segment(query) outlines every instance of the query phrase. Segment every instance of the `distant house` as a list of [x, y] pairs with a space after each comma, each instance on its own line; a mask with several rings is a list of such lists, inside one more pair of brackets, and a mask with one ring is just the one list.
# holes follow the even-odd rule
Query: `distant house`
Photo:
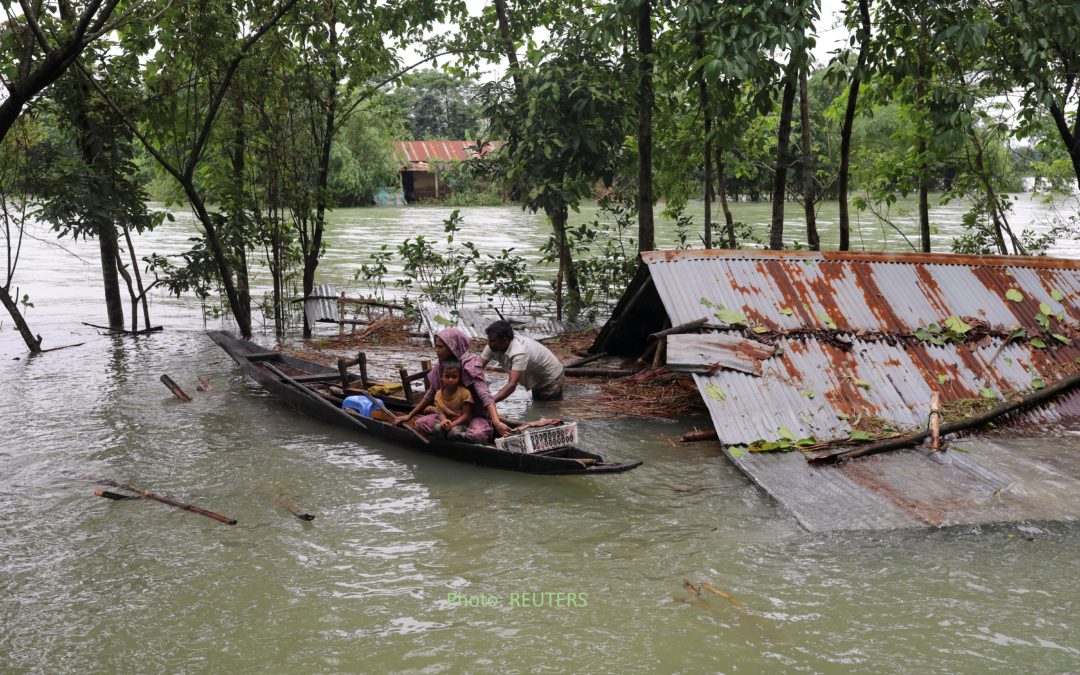
[[[395, 150], [400, 162], [401, 183], [407, 202], [413, 202], [419, 199], [438, 199], [448, 196], [450, 189], [438, 175], [439, 163], [464, 161], [477, 156], [476, 141], [396, 141]], [[484, 146], [485, 155], [500, 144], [496, 141]]]

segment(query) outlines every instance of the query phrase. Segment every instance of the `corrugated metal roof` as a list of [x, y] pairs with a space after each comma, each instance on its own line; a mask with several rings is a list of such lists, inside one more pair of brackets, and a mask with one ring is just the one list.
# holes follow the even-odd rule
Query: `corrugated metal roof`
[[[502, 317], [496, 314], [486, 314], [475, 307], [465, 306], [456, 309], [448, 306], [425, 301], [420, 307], [422, 319], [430, 339], [434, 341], [434, 335], [445, 328], [452, 327], [460, 328], [471, 340], [486, 340], [486, 327]], [[536, 317], [521, 321], [511, 317], [509, 319], [514, 326], [515, 333], [537, 340], [553, 337], [562, 333], [565, 329], [564, 322], [549, 318]]]
[[[432, 160], [451, 161], [464, 161], [477, 155], [476, 141], [395, 141], [394, 145], [397, 154], [404, 164], [403, 169], [425, 171], [429, 170], [428, 162]], [[497, 148], [502, 142], [497, 141], [491, 141], [485, 147], [484, 155]]]
[[[997, 395], [1030, 389], [1036, 376], [1048, 384], [1076, 371], [1080, 352], [1080, 261], [1045, 258], [863, 253], [740, 251], [661, 251], [642, 254], [648, 275], [639, 274], [592, 348], [620, 354], [642, 349], [645, 336], [661, 328], [656, 305], [662, 302], [671, 326], [708, 318], [713, 329], [771, 345], [775, 353], [760, 358], [760, 376], [753, 368], [725, 369], [724, 341], [716, 340], [716, 358], [702, 349], [703, 363], [689, 365], [721, 441], [731, 447], [790, 436], [820, 441], [846, 439], [857, 419], [881, 418], [900, 428], [925, 427], [932, 390], [940, 391], [943, 402], [979, 398], [987, 388]], [[870, 529], [1080, 517], [1080, 452], [1063, 458], [1034, 446], [1015, 448], [1018, 439], [964, 439], [968, 454], [900, 451], [830, 467], [811, 467], [800, 453], [753, 453], [727, 448], [728, 457], [811, 530]], [[913, 336], [914, 332], [959, 316], [981, 333], [980, 338], [937, 345]], [[1080, 417], [1080, 390], [1014, 418], [1042, 425]], [[1051, 338], [1039, 323], [1040, 303], [1051, 309], [1051, 331], [1073, 339], [1068, 345]], [[716, 316], [720, 308], [746, 315], [748, 326], [731, 326]], [[1015, 325], [1025, 329], [1027, 337], [1003, 345]], [[1040, 336], [1048, 346], [1040, 349], [1026, 338]], [[681, 350], [680, 359], [692, 361], [697, 351]], [[1012, 288], [1023, 297], [1017, 303], [1005, 296]]]
[[[932, 389], [940, 390], [944, 401], [980, 397], [984, 387], [1000, 393], [1029, 389], [1036, 376], [1049, 383], [1076, 369], [1080, 346], [1063, 344], [1045, 335], [1050, 348], [1040, 349], [1023, 340], [1001, 348], [1002, 338], [990, 335], [979, 342], [938, 345], [904, 336], [953, 316], [982, 320], [994, 331], [1007, 333], [1016, 325], [1035, 335], [1044, 332], [1036, 319], [1041, 302], [1063, 317], [1050, 319], [1052, 332], [1071, 333], [1080, 318], [1080, 261], [1041, 258], [855, 253], [742, 251], [657, 251], [642, 255], [673, 326], [713, 315], [717, 306], [746, 315], [751, 323], [779, 334], [779, 355], [762, 362], [762, 378], [724, 369], [695, 376], [723, 442], [738, 444], [777, 439], [782, 426], [800, 437], [843, 438], [851, 430], [847, 418], [870, 414], [910, 428], [924, 423]], [[1042, 420], [1056, 419], [1061, 413], [1080, 414], [1080, 402], [1069, 397], [1056, 408], [1027, 414]], [[1005, 298], [1010, 288], [1024, 296], [1019, 303]]]

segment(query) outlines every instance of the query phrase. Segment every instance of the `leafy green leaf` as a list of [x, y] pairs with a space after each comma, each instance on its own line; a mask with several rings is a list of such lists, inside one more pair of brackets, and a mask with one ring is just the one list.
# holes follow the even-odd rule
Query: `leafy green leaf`
[[958, 317], [954, 315], [947, 318], [944, 322], [945, 327], [950, 331], [962, 335], [971, 330], [971, 326]]
[[1049, 330], [1049, 318], [1042, 313], [1038, 313], [1034, 317], [1037, 323], [1045, 330]]
[[781, 308], [780, 310], [781, 314], [785, 315], [790, 316], [793, 314], [793, 310], [789, 308]]
[[730, 456], [734, 458], [739, 458], [744, 457], [746, 453], [742, 448], [735, 446], [731, 446], [727, 449]]
[[734, 325], [745, 325], [748, 323], [748, 319], [745, 314], [720, 307], [714, 313], [717, 319], [727, 324]]
[[1032, 338], [1030, 341], [1031, 346], [1041, 349], [1047, 348], [1045, 342], [1038, 338]]
[[816, 444], [817, 442], [815, 438], [811, 436], [812, 437], [801, 438], [795, 442], [796, 446], [803, 447], [811, 446]]
[[1049, 316], [1053, 315], [1054, 313], [1052, 309], [1048, 304], [1044, 302], [1040, 302], [1039, 308], [1040, 312], [1044, 315]]
[[990, 399], [994, 399], [998, 398], [996, 392], [992, 388], [986, 387], [980, 388], [980, 395], [984, 398]]
[[1051, 297], [1056, 301], [1061, 302], [1064, 300], [1064, 296], [1058, 289], [1052, 289], [1051, 292]]
[[944, 384], [949, 379], [949, 375], [947, 374], [942, 373], [937, 376], [937, 381], [938, 379], [939, 384]]
[[705, 390], [708, 396], [716, 400], [723, 401], [727, 399], [727, 394], [721, 390], [714, 384], [711, 383], [706, 386]]
[[915, 332], [914, 335], [917, 339], [927, 341], [931, 340], [933, 336], [932, 335], [929, 330], [923, 327], [919, 327]]
[[777, 450], [791, 450], [793, 446], [791, 442], [787, 441], [778, 441], [774, 442], [758, 441], [752, 444], [747, 448], [751, 452], [767, 452]]
[[826, 326], [832, 329], [838, 329], [836, 324], [831, 317], [824, 312], [820, 310], [816, 315]]
[[761, 334], [769, 332], [769, 328], [765, 326], [758, 325], [753, 328], [752, 331], [757, 334]]
[[803, 390], [801, 393], [802, 396], [808, 399], [813, 399], [816, 395], [814, 391], [808, 390]]
[[1036, 378], [1031, 381], [1031, 385], [1032, 389], [1037, 390], [1045, 388], [1046, 384], [1044, 380], [1040, 378]]
[[1071, 339], [1061, 334], [1053, 333], [1052, 337], [1063, 343], [1067, 345], [1071, 344]]
[[778, 430], [779, 435], [783, 438], [790, 441], [795, 442], [796, 438], [792, 431], [786, 426], [781, 426]]
[[1023, 301], [1023, 295], [1019, 290], [1014, 288], [1010, 288], [1005, 292], [1005, 297], [1010, 300], [1017, 303]]
[[871, 389], [871, 383], [867, 381], [860, 379], [853, 379], [852, 381], [855, 386], [865, 389]]
[[870, 441], [874, 439], [873, 435], [867, 431], [859, 430], [854, 430], [850, 432], [849, 439], [855, 441]]

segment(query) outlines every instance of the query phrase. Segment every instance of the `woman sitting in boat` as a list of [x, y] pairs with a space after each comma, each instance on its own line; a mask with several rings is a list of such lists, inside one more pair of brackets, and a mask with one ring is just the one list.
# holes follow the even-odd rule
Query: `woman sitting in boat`
[[[397, 423], [402, 424], [415, 417], [435, 401], [435, 395], [443, 385], [443, 362], [456, 359], [460, 363], [461, 385], [468, 388], [477, 403], [474, 408], [475, 413], [461, 434], [461, 440], [482, 444], [490, 444], [494, 432], [504, 437], [511, 430], [499, 420], [494, 400], [488, 388], [480, 358], [469, 351], [470, 344], [467, 336], [458, 328], [447, 328], [437, 334], [434, 341], [436, 354], [440, 362], [428, 374], [429, 386], [422, 400], [405, 416], [398, 419]], [[414, 427], [425, 434], [433, 434], [440, 421], [436, 413], [417, 418]]]

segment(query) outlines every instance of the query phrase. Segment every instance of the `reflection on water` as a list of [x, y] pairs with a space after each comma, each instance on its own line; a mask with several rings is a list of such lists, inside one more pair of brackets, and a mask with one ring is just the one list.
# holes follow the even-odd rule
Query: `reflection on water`
[[[296, 416], [247, 381], [205, 336], [201, 308], [191, 299], [154, 298], [153, 315], [165, 332], [136, 338], [103, 337], [78, 322], [103, 322], [92, 244], [75, 246], [86, 265], [38, 244], [25, 251], [19, 281], [35, 302], [28, 319], [53, 345], [85, 341], [85, 345], [26, 359], [7, 321], [0, 336], [0, 663], [5, 672], [269, 670], [275, 672], [346, 671], [662, 671], [767, 670], [976, 671], [992, 670], [1073, 671], [1080, 668], [1079, 618], [1080, 526], [1048, 524], [862, 534], [809, 535], [707, 444], [674, 447], [669, 441], [695, 422], [593, 420], [581, 424], [584, 443], [614, 458], [642, 458], [646, 465], [628, 474], [603, 477], [538, 477], [478, 468], [386, 445]], [[410, 233], [437, 236], [448, 209], [353, 209], [337, 214], [323, 278], [344, 287], [367, 252]], [[511, 208], [463, 210], [467, 236], [489, 251], [512, 245], [531, 257], [546, 235], [543, 220]], [[153, 502], [99, 500], [85, 476], [111, 477], [186, 500], [240, 520], [234, 528]], [[529, 593], [575, 593], [585, 606], [525, 607], [511, 599]], [[188, 231], [174, 223], [140, 247], [180, 250]], [[709, 584], [746, 604], [746, 613], [716, 594], [689, 595], [682, 581]], [[180, 404], [157, 380], [167, 372], [196, 398]], [[451, 593], [500, 598], [496, 606], [468, 607], [451, 600]], [[301, 522], [280, 505], [282, 496], [318, 518]], [[535, 414], [524, 396], [508, 405], [517, 415]], [[199, 374], [213, 379], [213, 392], [193, 392]]]

